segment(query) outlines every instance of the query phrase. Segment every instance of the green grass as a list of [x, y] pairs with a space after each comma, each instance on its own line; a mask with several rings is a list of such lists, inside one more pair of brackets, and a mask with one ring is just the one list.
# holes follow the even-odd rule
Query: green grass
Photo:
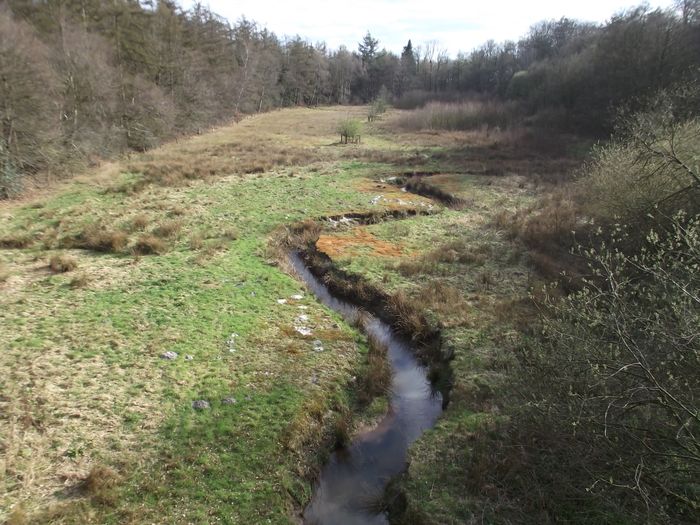
[[[309, 498], [314, 474], [332, 444], [334, 429], [355, 408], [351, 377], [363, 374], [367, 348], [359, 334], [303, 291], [300, 284], [269, 260], [268, 241], [278, 227], [311, 217], [412, 205], [422, 200], [389, 187], [377, 188], [378, 180], [407, 170], [451, 168], [463, 154], [465, 136], [398, 134], [390, 130], [391, 114], [378, 125], [366, 125], [362, 145], [334, 145], [337, 120], [364, 114], [364, 108], [279, 111], [156, 150], [126, 164], [107, 167], [28, 201], [0, 206], [0, 238], [26, 236], [31, 244], [23, 249], [0, 249], [0, 266], [6, 279], [0, 283], [0, 438], [6, 454], [6, 478], [0, 502], [0, 521], [25, 515], [34, 523], [288, 523]], [[439, 426], [415, 445], [406, 489], [412, 507], [443, 508], [441, 516], [463, 516], [462, 503], [439, 461], [455, 430], [482, 424], [494, 411], [474, 403], [474, 393], [496, 387], [503, 374], [493, 371], [494, 356], [502, 353], [503, 324], [496, 314], [496, 304], [524, 293], [527, 271], [513, 246], [488, 224], [492, 215], [504, 207], [516, 208], [532, 200], [531, 190], [512, 178], [469, 176], [436, 181], [469, 201], [467, 210], [368, 226], [369, 232], [382, 242], [403, 244], [403, 257], [379, 257], [361, 247], [353, 257], [338, 257], [338, 263], [390, 290], [404, 289], [424, 302], [435, 322], [442, 322], [447, 344], [456, 349], [453, 402]], [[407, 277], [400, 263], [426, 257], [443, 243], [454, 241], [485, 250], [486, 259], [478, 263], [431, 262], [424, 270]], [[146, 176], [137, 170], [141, 161], [168, 166], [174, 156], [182, 166], [210, 161], [213, 173], [207, 178], [143, 184]], [[126, 234], [127, 246], [113, 254], [71, 248], [69, 241], [94, 224]], [[159, 225], [175, 220], [182, 224], [164, 239], [169, 250], [160, 255], [132, 256], [131, 248], [142, 234], [157, 235]], [[120, 478], [110, 498], [85, 489], [84, 479], [101, 464], [114, 469]], [[50, 273], [47, 261], [58, 252], [76, 258], [78, 268], [66, 274]], [[242, 174], [272, 145], [279, 156], [261, 174]], [[377, 420], [387, 407], [379, 398], [355, 419], [361, 425]], [[456, 310], [428, 292], [437, 284], [455, 292]], [[305, 338], [293, 330], [300, 314], [308, 315], [314, 334]], [[479, 276], [488, 271], [496, 277], [493, 285], [486, 288]], [[209, 400], [210, 410], [194, 411], [193, 400]], [[179, 353], [175, 361], [160, 359], [166, 350]], [[321, 339], [325, 352], [314, 352], [313, 339]], [[389, 199], [373, 205], [376, 194]], [[144, 217], [143, 231], [133, 227]]]

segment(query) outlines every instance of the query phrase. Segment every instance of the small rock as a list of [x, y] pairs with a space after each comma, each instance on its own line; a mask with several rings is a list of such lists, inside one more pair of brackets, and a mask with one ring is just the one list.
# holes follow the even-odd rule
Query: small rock
[[240, 336], [236, 333], [232, 333], [229, 337], [226, 342], [226, 345], [230, 353], [231, 352], [235, 352], [235, 348], [236, 338]]
[[171, 351], [167, 351], [163, 353], [159, 356], [163, 359], [170, 360], [175, 360], [178, 356], [177, 352]]
[[291, 299], [297, 300], [301, 300], [305, 297], [304, 296], [300, 294], [296, 294], [291, 296]]
[[295, 330], [299, 333], [304, 336], [308, 336], [312, 334], [312, 330], [310, 328], [301, 326], [295, 326]]
[[323, 344], [322, 341], [318, 340], [314, 340], [312, 344], [315, 352], [323, 352], [324, 350]]
[[279, 304], [286, 304], [287, 302], [287, 300], [285, 299], [278, 299], [277, 302]]
[[204, 400], [196, 400], [192, 402], [192, 408], [198, 410], [203, 410], [208, 409], [210, 408], [210, 404], [208, 401]]
[[314, 374], [310, 379], [310, 381], [311, 383], [317, 385], [319, 381], [317, 376]]
[[304, 314], [298, 316], [297, 320], [301, 322], [305, 322], [309, 320], [309, 316]]
[[305, 310], [309, 309], [308, 308], [308, 306], [304, 305], [298, 305], [298, 309]]
[[222, 403], [225, 405], [229, 405], [236, 404], [237, 402], [237, 400], [235, 398], [231, 397], [227, 397], [222, 400]]
[[185, 355], [185, 359], [186, 361], [190, 361], [194, 359], [195, 358], [191, 355]]

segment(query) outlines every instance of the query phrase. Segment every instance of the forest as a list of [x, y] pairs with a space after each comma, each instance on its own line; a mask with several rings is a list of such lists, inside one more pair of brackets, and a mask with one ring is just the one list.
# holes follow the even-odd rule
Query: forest
[[195, 133], [229, 119], [280, 107], [367, 103], [381, 96], [403, 108], [412, 108], [430, 101], [457, 101], [471, 95], [515, 103], [520, 114], [537, 124], [603, 136], [612, 130], [616, 110], [623, 105], [633, 110], [641, 99], [669, 86], [696, 78], [700, 43], [697, 2], [684, 1], [676, 11], [653, 10], [643, 6], [620, 13], [601, 26], [568, 19], [542, 21], [518, 42], [488, 42], [479, 48], [452, 58], [434, 41], [414, 46], [409, 38], [400, 56], [381, 48], [381, 44], [367, 32], [356, 49], [328, 50], [323, 43], [313, 44], [299, 36], [283, 39], [243, 18], [231, 24], [200, 4], [185, 12], [174, 2], [67, 0], [46, 1], [8, 0], [1, 12], [0, 62], [2, 113], [0, 195], [6, 197], [20, 192], [25, 179], [60, 177], [74, 168], [127, 151], [144, 151], [181, 134]]
[[[406, 37], [401, 54], [390, 51], [368, 30], [351, 49], [276, 34], [249, 19], [227, 20], [200, 3], [186, 10], [173, 0], [5, 0], [0, 9], [0, 524], [261, 523], [436, 525], [449, 524], [695, 524], [700, 522], [700, 0], [680, 0], [667, 9], [639, 5], [611, 15], [603, 24], [564, 18], [539, 21], [517, 41], [489, 42], [466, 52]], [[403, 377], [407, 360], [421, 378], [411, 391]], [[352, 458], [360, 448], [379, 443], [368, 463]], [[403, 396], [422, 401], [413, 416]]]

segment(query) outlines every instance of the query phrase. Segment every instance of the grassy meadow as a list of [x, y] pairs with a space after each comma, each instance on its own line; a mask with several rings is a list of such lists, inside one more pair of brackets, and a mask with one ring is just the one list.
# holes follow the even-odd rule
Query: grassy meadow
[[[296, 221], [344, 213], [433, 207], [439, 214], [323, 233], [317, 245], [340, 265], [379, 286], [419, 302], [437, 326], [454, 355], [452, 401], [439, 424], [412, 448], [410, 469], [400, 484], [408, 498], [408, 516], [431, 523], [463, 523], [479, 512], [453, 482], [460, 474], [471, 431], [501, 417], [489, 394], [505, 379], [517, 340], [517, 323], [526, 323], [530, 313], [522, 300], [534, 283], [527, 256], [498, 220], [499, 213], [525, 210], [534, 204], [536, 185], [557, 178], [575, 162], [565, 148], [547, 151], [537, 138], [518, 131], [409, 131], [399, 125], [403, 112], [395, 110], [363, 127], [361, 144], [338, 144], [337, 123], [349, 117], [364, 119], [366, 108], [289, 109], [263, 114], [94, 169], [16, 201], [0, 203], [0, 523], [292, 523], [309, 498], [316, 471], [333, 446], [385, 405], [359, 406], [352, 388], [367, 367], [367, 344], [361, 335], [316, 301], [272, 257], [268, 245], [275, 231]], [[447, 209], [426, 198], [402, 192], [388, 180], [401, 173], [438, 172], [429, 182], [463, 199], [462, 209]]]

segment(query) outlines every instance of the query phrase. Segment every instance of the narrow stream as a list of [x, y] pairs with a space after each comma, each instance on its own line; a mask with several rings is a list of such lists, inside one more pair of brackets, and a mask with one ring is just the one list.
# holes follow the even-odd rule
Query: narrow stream
[[326, 287], [306, 267], [298, 254], [292, 253], [289, 258], [296, 272], [321, 302], [339, 313], [350, 323], [363, 319], [363, 330], [386, 346], [392, 373], [389, 411], [377, 427], [358, 436], [345, 448], [335, 451], [321, 472], [310, 503], [304, 511], [304, 520], [307, 525], [361, 525], [388, 524], [387, 516], [376, 509], [390, 480], [405, 470], [408, 447], [426, 430], [434, 425], [442, 410], [442, 396], [433, 390], [426, 374], [427, 370], [417, 361], [410, 343], [398, 337], [387, 324], [372, 316], [360, 316], [358, 308], [333, 296]]

